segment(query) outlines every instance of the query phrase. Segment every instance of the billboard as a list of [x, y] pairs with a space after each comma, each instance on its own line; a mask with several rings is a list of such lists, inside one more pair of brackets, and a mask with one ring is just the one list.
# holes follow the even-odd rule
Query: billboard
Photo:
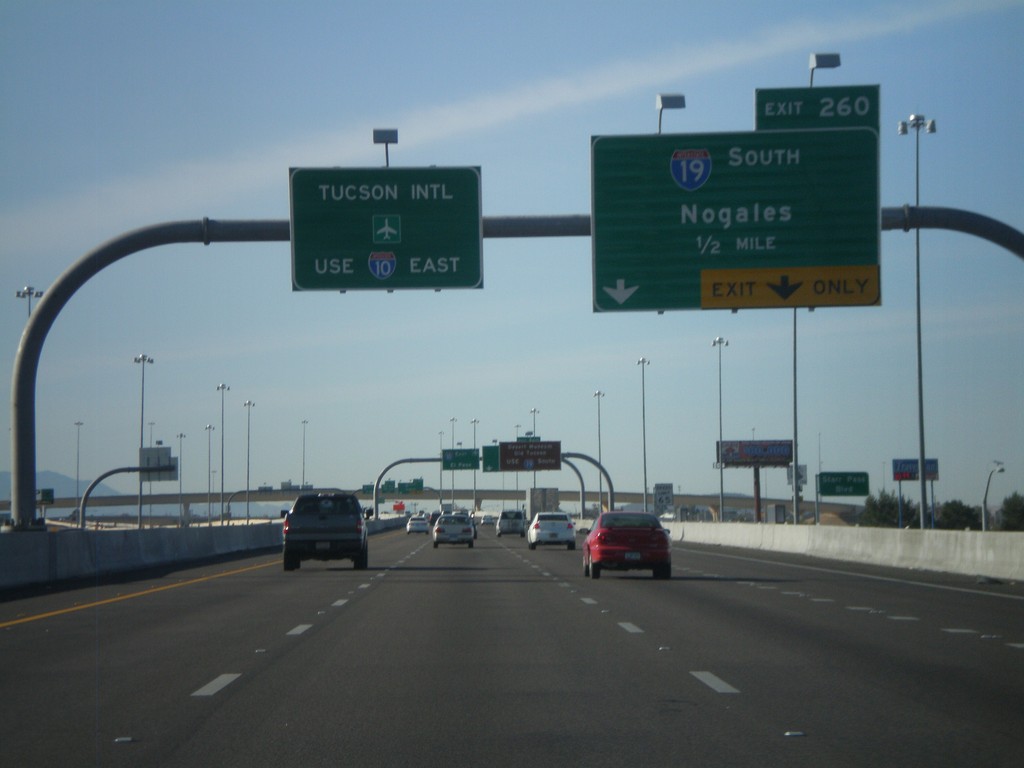
[[792, 463], [792, 440], [750, 440], [748, 441], [723, 441], [716, 443], [718, 451], [718, 462], [725, 467], [784, 467]]

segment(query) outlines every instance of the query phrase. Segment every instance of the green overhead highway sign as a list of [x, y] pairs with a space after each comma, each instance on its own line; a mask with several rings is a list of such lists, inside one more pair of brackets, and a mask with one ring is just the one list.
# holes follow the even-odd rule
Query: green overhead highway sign
[[878, 85], [805, 88], [761, 89], [755, 90], [755, 126], [757, 130], [768, 130], [814, 128], [839, 128], [866, 127], [878, 132], [880, 123], [880, 98]]
[[821, 496], [866, 496], [870, 493], [868, 472], [823, 472], [818, 474], [818, 489]]
[[293, 290], [372, 290], [482, 288], [482, 227], [480, 170], [468, 168], [389, 168], [381, 169], [303, 168], [290, 170], [292, 269]]
[[592, 137], [593, 298], [595, 311], [870, 305], [881, 301], [878, 276], [880, 221], [877, 132], [864, 127], [824, 130], [768, 131], [745, 133]]
[[442, 470], [474, 470], [479, 468], [480, 457], [477, 449], [442, 449]]

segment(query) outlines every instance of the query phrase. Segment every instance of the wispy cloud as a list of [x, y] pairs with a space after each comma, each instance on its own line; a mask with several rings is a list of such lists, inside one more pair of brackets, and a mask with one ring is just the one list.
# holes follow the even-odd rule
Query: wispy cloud
[[[751, 31], [744, 37], [670, 50], [640, 59], [618, 61], [572, 75], [526, 83], [502, 92], [410, 112], [397, 122], [417, 128], [402, 138], [405, 146], [411, 148], [482, 131], [574, 105], [585, 105], [637, 91], [647, 91], [661, 83], [746, 66], [786, 53], [810, 51], [820, 39], [840, 43], [890, 36], [960, 17], [1020, 5], [1020, 0], [973, 0], [895, 10], [882, 16], [876, 8], [848, 18], [786, 23]], [[0, 211], [0, 251], [21, 256], [47, 253], [74, 247], [95, 228], [96, 237], [108, 237], [111, 218], [130, 226], [199, 215], [195, 206], [219, 207], [283, 185], [284, 170], [291, 165], [319, 165], [326, 156], [338, 165], [367, 163], [369, 157], [365, 139], [372, 125], [351, 125], [342, 130], [295, 137], [279, 144], [251, 148], [231, 156], [178, 163], [74, 190], [63, 196]], [[98, 213], [116, 211], [112, 218]]]

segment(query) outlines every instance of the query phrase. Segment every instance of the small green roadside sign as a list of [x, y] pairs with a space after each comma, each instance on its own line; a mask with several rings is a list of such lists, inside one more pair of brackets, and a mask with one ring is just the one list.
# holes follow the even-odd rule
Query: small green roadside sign
[[818, 487], [820, 496], [866, 496], [870, 493], [869, 486], [869, 476], [867, 472], [823, 472], [818, 474]]
[[482, 288], [482, 224], [480, 168], [456, 168], [291, 168], [289, 182], [291, 213], [292, 290], [372, 290]]

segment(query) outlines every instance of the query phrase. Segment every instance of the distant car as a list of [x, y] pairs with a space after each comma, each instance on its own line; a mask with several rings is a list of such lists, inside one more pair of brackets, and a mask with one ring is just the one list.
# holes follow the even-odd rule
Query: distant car
[[355, 569], [367, 569], [368, 555], [367, 527], [364, 522], [364, 513], [356, 496], [343, 493], [304, 494], [297, 498], [290, 510], [283, 511], [283, 569], [289, 571], [299, 568], [302, 560], [311, 559], [325, 560], [340, 559], [352, 559]]
[[495, 516], [490, 514], [484, 514], [481, 519], [481, 525], [495, 525]]
[[442, 514], [437, 520], [433, 528], [432, 535], [434, 549], [441, 543], [468, 544], [469, 548], [474, 548], [474, 527], [468, 515]]
[[592, 529], [580, 531], [587, 534], [583, 546], [584, 575], [597, 580], [605, 569], [627, 570], [638, 569], [651, 569], [655, 579], [671, 579], [671, 539], [655, 515], [649, 514], [612, 511], [601, 514], [596, 520]]
[[527, 537], [529, 549], [534, 549], [539, 545], [566, 545], [569, 550], [574, 550], [576, 545], [576, 537], [575, 526], [568, 514], [556, 512], [549, 513], [539, 513], [534, 516], [527, 532]]
[[505, 510], [500, 512], [496, 524], [496, 535], [499, 537], [505, 534], [517, 534], [521, 537], [525, 537], [525, 516], [523, 512], [518, 510]]
[[420, 533], [429, 534], [431, 530], [428, 519], [425, 515], [415, 515], [417, 516], [410, 517], [406, 525], [407, 534], [414, 533]]

